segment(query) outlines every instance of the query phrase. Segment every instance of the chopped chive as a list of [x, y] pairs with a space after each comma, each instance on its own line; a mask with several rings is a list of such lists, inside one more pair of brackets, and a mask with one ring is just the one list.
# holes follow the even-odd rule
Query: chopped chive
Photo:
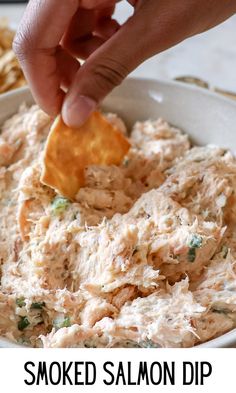
[[190, 262], [194, 262], [196, 257], [196, 249], [201, 247], [202, 245], [202, 238], [201, 236], [197, 234], [193, 234], [190, 241], [189, 242], [188, 247], [189, 245], [188, 256], [188, 261]]
[[191, 239], [189, 243], [189, 247], [192, 248], [200, 248], [202, 245], [202, 238], [201, 236], [197, 234], [193, 234]]
[[19, 297], [21, 298], [17, 298], [16, 301], [16, 305], [21, 308], [25, 306], [26, 305], [25, 300], [25, 298], [23, 297]]
[[53, 215], [57, 216], [61, 214], [67, 209], [70, 204], [70, 201], [66, 198], [60, 196], [56, 196], [51, 203], [51, 206]]
[[228, 254], [228, 247], [224, 245], [222, 248], [222, 251], [221, 249], [223, 256], [223, 257], [225, 260]]
[[45, 302], [33, 302], [31, 305], [31, 309], [43, 309], [44, 306], [45, 308]]
[[193, 262], [195, 261], [196, 255], [196, 249], [194, 248], [190, 248], [188, 251], [188, 261], [192, 263]]
[[18, 323], [18, 329], [21, 331], [28, 327], [30, 324], [30, 323], [27, 317], [25, 315], [24, 317], [20, 317], [20, 319]]
[[129, 161], [128, 157], [125, 157], [123, 161], [123, 165], [124, 167], [128, 167], [129, 163]]
[[71, 326], [70, 317], [65, 317], [65, 318], [62, 324], [62, 327], [70, 327]]
[[66, 317], [62, 320], [58, 318], [53, 321], [53, 326], [57, 329], [63, 328], [66, 327], [70, 327], [71, 325], [70, 317]]

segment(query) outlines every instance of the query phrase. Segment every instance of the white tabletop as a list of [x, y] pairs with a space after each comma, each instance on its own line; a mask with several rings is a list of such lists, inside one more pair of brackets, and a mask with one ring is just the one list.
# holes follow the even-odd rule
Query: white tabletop
[[[224, 23], [208, 32], [189, 39], [175, 47], [150, 59], [133, 72], [133, 76], [153, 78], [173, 78], [177, 76], [190, 75], [204, 79], [214, 86], [236, 91], [236, 38], [235, 34], [236, 22], [236, 15]], [[0, 5], [0, 17], [5, 16], [9, 18], [10, 22], [13, 26], [17, 26], [24, 10], [25, 5]], [[119, 4], [116, 14], [117, 18], [122, 23], [130, 14], [131, 8], [124, 2]]]

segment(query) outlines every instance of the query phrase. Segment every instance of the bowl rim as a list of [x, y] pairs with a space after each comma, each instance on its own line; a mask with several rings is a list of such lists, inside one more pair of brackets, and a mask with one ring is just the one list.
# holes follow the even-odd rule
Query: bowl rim
[[[138, 83], [144, 84], [151, 83], [162, 86], [167, 87], [171, 87], [171, 86], [179, 88], [185, 90], [196, 92], [201, 95], [210, 97], [219, 101], [224, 102], [229, 105], [236, 108], [236, 101], [228, 97], [213, 90], [201, 87], [193, 84], [187, 83], [181, 81], [173, 80], [165, 78], [161, 79], [148, 78], [140, 77], [128, 76], [120, 85], [113, 89], [114, 90], [120, 86], [127, 84], [134, 84]], [[16, 89], [0, 94], [0, 101], [14, 97], [20, 96], [24, 93], [29, 93], [33, 97], [30, 89], [28, 85], [26, 85]], [[35, 102], [34, 98], [33, 99]]]
[[[147, 84], [152, 83], [157, 86], [164, 87], [176, 87], [181, 90], [185, 90], [194, 92], [204, 96], [208, 96], [218, 101], [223, 102], [232, 107], [236, 110], [236, 102], [220, 94], [210, 90], [197, 86], [178, 81], [164, 79], [142, 78], [136, 77], [128, 77], [122, 84], [130, 85], [136, 84], [140, 84], [144, 85]], [[236, 327], [220, 336], [213, 339], [197, 345], [192, 348], [232, 348], [236, 347]], [[20, 97], [25, 94], [29, 94], [29, 96], [32, 96], [30, 89], [28, 85], [16, 89], [5, 93], [0, 95], [0, 103], [6, 100], [16, 97]], [[0, 337], [0, 348], [33, 348], [23, 345], [19, 344], [4, 337]], [[33, 96], [32, 99], [35, 103]]]

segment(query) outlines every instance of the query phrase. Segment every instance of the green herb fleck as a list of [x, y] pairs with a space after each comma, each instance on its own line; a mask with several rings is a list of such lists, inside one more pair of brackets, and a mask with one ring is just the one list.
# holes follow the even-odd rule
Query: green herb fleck
[[61, 214], [69, 207], [70, 203], [70, 201], [66, 198], [59, 196], [58, 196], [54, 198], [51, 204], [52, 211], [53, 215], [57, 216]]
[[197, 234], [193, 234], [191, 239], [189, 243], [189, 247], [192, 248], [200, 248], [202, 245], [202, 238], [201, 236]]
[[123, 161], [123, 165], [124, 167], [128, 167], [130, 160], [129, 161], [128, 157], [125, 157]]
[[188, 261], [192, 263], [193, 262], [195, 261], [196, 255], [196, 249], [194, 248], [190, 248], [188, 252]]
[[30, 323], [27, 317], [25, 315], [24, 317], [20, 317], [20, 319], [18, 323], [18, 328], [21, 332], [22, 331], [30, 325]]
[[31, 305], [31, 309], [41, 309], [39, 310], [43, 309], [44, 306], [45, 308], [45, 302], [33, 302]]
[[66, 327], [70, 327], [71, 325], [70, 316], [69, 318], [68, 316], [64, 318], [64, 320], [59, 319], [55, 319], [53, 322], [53, 326], [57, 329], [63, 328]]
[[19, 297], [21, 298], [17, 298], [16, 301], [16, 305], [21, 308], [25, 306], [26, 305], [25, 300], [25, 298], [23, 297]]
[[228, 247], [224, 245], [222, 248], [222, 251], [221, 249], [223, 256], [223, 257], [225, 260], [228, 254]]
[[193, 234], [190, 241], [188, 245], [189, 246], [188, 255], [188, 261], [190, 262], [194, 262], [196, 257], [196, 249], [201, 247], [202, 245], [202, 238], [201, 236], [197, 234]]
[[70, 327], [71, 326], [70, 317], [65, 317], [64, 321], [62, 322], [62, 326], [60, 327]]

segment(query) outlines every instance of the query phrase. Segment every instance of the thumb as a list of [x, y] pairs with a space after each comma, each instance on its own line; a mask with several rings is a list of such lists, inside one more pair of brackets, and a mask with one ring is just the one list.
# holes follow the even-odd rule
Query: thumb
[[84, 123], [90, 114], [94, 111], [101, 100], [115, 87], [121, 83], [124, 78], [144, 60], [147, 56], [146, 48], [140, 37], [144, 37], [145, 26], [142, 19], [135, 15], [131, 18], [107, 41], [89, 57], [77, 73], [69, 90], [65, 98], [62, 108], [62, 116], [66, 124], [72, 127], [77, 127]]

